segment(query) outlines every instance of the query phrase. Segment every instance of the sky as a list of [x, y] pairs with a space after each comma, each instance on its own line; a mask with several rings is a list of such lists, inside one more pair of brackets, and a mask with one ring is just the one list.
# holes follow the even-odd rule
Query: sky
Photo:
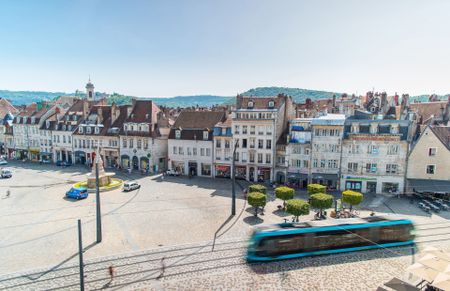
[[441, 94], [450, 93], [450, 1], [382, 0], [373, 1], [353, 0], [285, 0], [281, 1], [253, 0], [163, 0], [159, 1], [137, 0], [118, 1], [114, 0], [0, 0], [0, 89], [63, 92], [82, 90], [90, 75], [97, 91], [149, 97], [206, 94], [231, 96], [255, 87], [268, 86], [279, 86], [363, 94], [369, 90], [405, 93], [413, 95], [434, 93]]

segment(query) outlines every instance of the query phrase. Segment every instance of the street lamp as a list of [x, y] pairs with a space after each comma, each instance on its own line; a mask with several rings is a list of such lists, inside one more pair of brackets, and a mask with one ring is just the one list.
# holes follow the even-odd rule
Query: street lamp
[[96, 222], [97, 230], [96, 232], [97, 238], [96, 240], [99, 244], [102, 240], [102, 235], [101, 214], [100, 200], [99, 187], [99, 166], [100, 158], [99, 147], [97, 147], [97, 152], [95, 164], [96, 170], [95, 168], [96, 184]]
[[239, 139], [237, 139], [234, 145], [232, 157], [232, 204], [231, 215], [233, 215], [233, 217], [236, 213], [236, 202], [235, 183], [235, 159], [237, 146], [239, 142]]

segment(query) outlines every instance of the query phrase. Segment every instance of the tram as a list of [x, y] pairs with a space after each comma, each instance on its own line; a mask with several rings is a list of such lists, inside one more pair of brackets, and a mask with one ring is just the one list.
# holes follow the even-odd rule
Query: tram
[[411, 220], [379, 216], [371, 216], [373, 217], [314, 221], [299, 223], [283, 223], [275, 225], [257, 227], [251, 236], [246, 258], [248, 262], [259, 261], [267, 261], [287, 259], [302, 257], [355, 251], [391, 247], [410, 245], [414, 244], [414, 226]]

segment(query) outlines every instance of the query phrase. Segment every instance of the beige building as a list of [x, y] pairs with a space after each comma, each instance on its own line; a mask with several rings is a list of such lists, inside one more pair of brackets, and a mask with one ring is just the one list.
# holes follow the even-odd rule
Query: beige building
[[408, 183], [407, 192], [445, 192], [450, 193], [450, 127], [446, 126], [427, 126], [412, 149], [408, 159], [407, 178]]

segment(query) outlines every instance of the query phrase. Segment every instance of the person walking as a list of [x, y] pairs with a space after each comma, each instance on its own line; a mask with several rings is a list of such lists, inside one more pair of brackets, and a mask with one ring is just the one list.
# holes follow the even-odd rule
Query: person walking
[[158, 276], [157, 279], [161, 279], [164, 275], [166, 266], [165, 263], [165, 257], [162, 257], [160, 263], [161, 261], [161, 272]]
[[112, 265], [111, 264], [108, 268], [110, 279], [109, 283], [107, 284], [110, 285], [112, 283], [116, 274], [116, 271], [114, 266]]

